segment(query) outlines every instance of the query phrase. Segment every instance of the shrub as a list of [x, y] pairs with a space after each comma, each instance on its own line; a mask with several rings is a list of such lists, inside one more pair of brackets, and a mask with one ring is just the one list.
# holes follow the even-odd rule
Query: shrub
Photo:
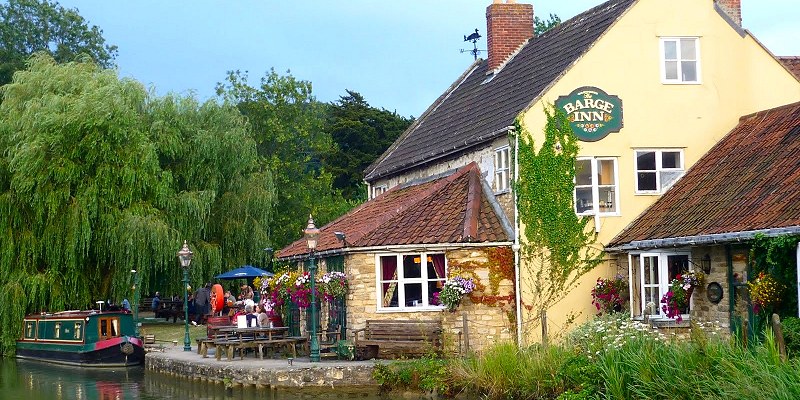
[[800, 358], [800, 318], [794, 317], [787, 317], [782, 322], [782, 327], [788, 356], [794, 358]]

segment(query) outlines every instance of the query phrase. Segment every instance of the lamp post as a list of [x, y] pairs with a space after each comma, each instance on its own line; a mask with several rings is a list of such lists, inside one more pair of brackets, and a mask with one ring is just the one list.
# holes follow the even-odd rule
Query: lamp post
[[139, 326], [140, 326], [140, 322], [138, 318], [139, 298], [139, 280], [140, 278], [137, 270], [132, 268], [131, 272], [133, 275], [133, 310], [135, 329], [135, 335], [137, 338], [140, 337]]
[[310, 345], [310, 362], [320, 362], [320, 350], [317, 335], [317, 326], [318, 322], [317, 317], [316, 286], [315, 278], [316, 268], [314, 253], [316, 248], [318, 238], [320, 231], [315, 225], [312, 216], [309, 215], [308, 225], [304, 231], [307, 244], [309, 250], [310, 260], [309, 268], [311, 284], [311, 322]]
[[184, 347], [184, 351], [191, 351], [189, 331], [188, 312], [188, 291], [187, 287], [189, 282], [188, 275], [188, 270], [194, 253], [189, 249], [187, 241], [185, 239], [183, 246], [177, 255], [182, 267], [183, 271], [184, 304], [184, 312], [185, 316], [184, 318], [185, 328]]

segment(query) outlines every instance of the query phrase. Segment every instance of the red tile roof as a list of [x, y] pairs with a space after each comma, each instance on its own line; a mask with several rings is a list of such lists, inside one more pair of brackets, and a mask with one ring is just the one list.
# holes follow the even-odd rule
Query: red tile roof
[[[475, 162], [439, 178], [418, 183], [396, 187], [356, 208], [322, 228], [317, 248], [318, 252], [332, 251], [346, 247], [351, 249], [378, 246], [480, 242], [502, 242], [511, 241], [513, 237], [509, 223], [496, 204], [493, 193], [483, 181]], [[305, 241], [301, 238], [278, 252], [277, 257], [286, 258], [303, 255], [308, 252]], [[347, 247], [334, 236], [334, 232], [343, 232], [346, 236]]]
[[778, 59], [799, 81], [800, 79], [800, 56], [780, 56], [776, 58]]
[[737, 127], [711, 149], [664, 195], [621, 233], [609, 243], [608, 248], [621, 247], [636, 242], [725, 234], [800, 227], [800, 102], [741, 117]]

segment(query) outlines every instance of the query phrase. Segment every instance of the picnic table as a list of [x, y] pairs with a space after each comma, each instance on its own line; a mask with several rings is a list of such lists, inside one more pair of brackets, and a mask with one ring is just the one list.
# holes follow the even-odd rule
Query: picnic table
[[257, 349], [258, 358], [263, 360], [263, 354], [265, 349], [274, 349], [283, 347], [288, 351], [296, 358], [296, 345], [299, 341], [295, 338], [287, 337], [288, 327], [222, 327], [218, 330], [218, 334], [213, 343], [217, 350], [216, 355], [217, 360], [220, 360], [223, 352], [226, 353], [228, 360], [233, 360], [235, 351], [238, 350], [242, 360], [247, 349]]

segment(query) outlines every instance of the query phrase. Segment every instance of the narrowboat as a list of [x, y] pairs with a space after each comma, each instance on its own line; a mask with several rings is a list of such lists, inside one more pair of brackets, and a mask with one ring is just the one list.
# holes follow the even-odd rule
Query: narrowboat
[[70, 311], [29, 315], [24, 318], [22, 338], [17, 341], [16, 358], [36, 360], [68, 365], [95, 367], [123, 367], [141, 365], [144, 360], [144, 351], [142, 339], [135, 337], [134, 321], [130, 313], [119, 311]]

